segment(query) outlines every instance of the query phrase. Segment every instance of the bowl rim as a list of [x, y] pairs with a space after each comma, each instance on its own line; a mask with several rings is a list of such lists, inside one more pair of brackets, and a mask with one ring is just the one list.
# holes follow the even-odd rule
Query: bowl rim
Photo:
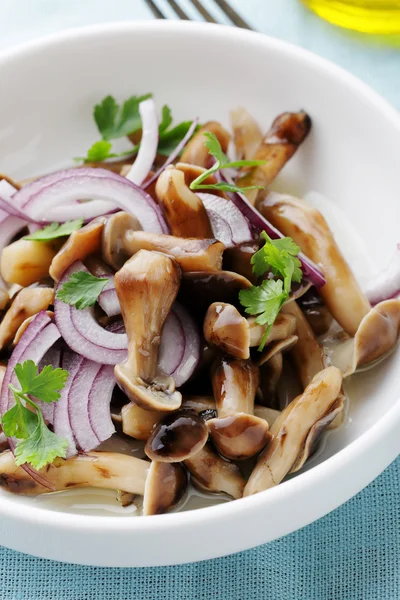
[[[211, 525], [222, 518], [231, 516], [244, 517], [248, 511], [268, 508], [288, 496], [295, 496], [300, 490], [304, 492], [329, 482], [334, 474], [350, 463], [354, 463], [371, 447], [378, 447], [388, 435], [398, 429], [400, 418], [400, 398], [397, 398], [392, 407], [381, 419], [347, 446], [320, 464], [300, 475], [275, 487], [255, 495], [217, 505], [187, 511], [129, 519], [113, 516], [84, 515], [51, 510], [31, 504], [27, 512], [23, 503], [13, 502], [12, 495], [5, 494], [0, 501], [0, 516], [15, 518], [24, 523], [59, 529], [88, 532], [111, 531], [129, 535], [134, 531], [158, 530], [158, 534], [167, 533], [178, 525]], [[13, 46], [0, 52], [0, 76], [3, 65], [10, 61], [21, 60], [28, 54], [46, 49], [58, 44], [64, 44], [84, 37], [113, 36], [120, 32], [147, 30], [151, 34], [161, 30], [168, 30], [177, 35], [191, 27], [193, 32], [221, 39], [227, 39], [264, 46], [271, 50], [285, 55], [294, 62], [305, 63], [317, 70], [326, 72], [341, 85], [345, 84], [361, 100], [368, 103], [385, 116], [397, 130], [400, 138], [400, 113], [381, 96], [358, 78], [334, 63], [294, 44], [260, 33], [224, 25], [195, 22], [146, 20], [142, 21], [117, 21], [67, 29]], [[334, 508], [341, 504], [343, 500], [337, 499]], [[370, 475], [367, 485], [378, 473]], [[396, 457], [392, 456], [385, 466]]]

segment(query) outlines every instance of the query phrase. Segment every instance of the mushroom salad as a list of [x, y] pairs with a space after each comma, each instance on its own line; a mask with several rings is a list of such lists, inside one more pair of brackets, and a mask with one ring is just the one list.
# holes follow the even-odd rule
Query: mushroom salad
[[[374, 366], [395, 348], [400, 330], [400, 245], [391, 264], [364, 292], [357, 282], [321, 213], [304, 200], [269, 190], [271, 183], [310, 133], [312, 119], [304, 112], [279, 114], [265, 134], [247, 110], [239, 108], [231, 112], [232, 135], [218, 122], [185, 121], [174, 126], [170, 108], [164, 105], [159, 119], [152, 95], [133, 96], [120, 105], [109, 95], [94, 107], [94, 118], [101, 137], [75, 167], [20, 183], [0, 175], [0, 320], [1, 381], [0, 486], [15, 494], [39, 495], [85, 487], [113, 490], [122, 506], [137, 504], [145, 516], [183, 507], [188, 486], [236, 499], [275, 487], [288, 475], [300, 470], [317, 448], [324, 430], [341, 425], [346, 402], [342, 380], [359, 370]], [[127, 149], [117, 152], [114, 145], [117, 138]]]

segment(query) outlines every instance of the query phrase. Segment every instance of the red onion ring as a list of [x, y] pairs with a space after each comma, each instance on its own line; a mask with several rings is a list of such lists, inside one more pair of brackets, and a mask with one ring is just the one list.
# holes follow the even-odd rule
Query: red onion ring
[[232, 201], [209, 193], [196, 192], [196, 194], [201, 200], [207, 211], [213, 231], [214, 237], [223, 243], [228, 248], [245, 242], [252, 241], [253, 237], [251, 227], [247, 219]]
[[158, 131], [158, 120], [154, 101], [150, 98], [139, 103], [139, 112], [142, 124], [142, 136], [137, 156], [134, 162], [126, 176], [127, 179], [140, 186], [150, 171], [154, 162], [156, 156], [159, 136]]
[[[38, 368], [39, 372], [47, 365], [51, 365], [55, 369], [60, 367], [61, 363], [61, 351], [58, 347], [53, 346], [43, 357], [39, 364]], [[53, 424], [55, 402], [48, 403], [36, 399], [36, 403], [39, 407], [45, 420], [51, 424]]]
[[181, 152], [188, 142], [194, 133], [196, 129], [199, 120], [197, 116], [193, 121], [186, 134], [181, 141], [172, 152], [161, 167], [153, 174], [151, 178], [142, 185], [142, 189], [147, 189], [160, 175], [165, 169], [169, 165], [179, 156]]
[[[190, 379], [199, 363], [201, 348], [201, 339], [195, 322], [187, 310], [175, 302], [172, 309], [174, 313], [180, 321], [184, 335], [185, 345], [183, 355], [179, 365], [170, 375], [174, 378], [177, 389]], [[171, 342], [167, 346], [173, 347]]]
[[98, 446], [100, 442], [92, 428], [89, 415], [89, 394], [92, 388], [93, 383], [101, 368], [101, 365], [83, 358], [78, 369], [75, 373], [70, 388], [68, 396], [68, 412], [70, 425], [77, 445], [85, 452], [93, 449]]
[[113, 390], [115, 386], [114, 370], [112, 366], [101, 366], [101, 367], [94, 381], [89, 394], [88, 411], [90, 423], [93, 430], [100, 442], [107, 440], [115, 432], [115, 428], [111, 418], [110, 410], [110, 406]]
[[67, 439], [69, 444], [67, 451], [67, 457], [75, 455], [77, 451], [75, 440], [72, 430], [69, 412], [69, 394], [75, 375], [79, 370], [84, 359], [79, 355], [69, 352], [64, 352], [62, 360], [62, 368], [68, 371], [69, 375], [60, 397], [54, 408], [53, 428], [55, 434]]
[[[172, 374], [179, 366], [182, 362], [185, 348], [185, 336], [181, 321], [173, 310], [171, 310], [164, 325], [161, 338], [158, 360], [158, 366], [163, 373]], [[171, 345], [172, 339], [174, 346]]]

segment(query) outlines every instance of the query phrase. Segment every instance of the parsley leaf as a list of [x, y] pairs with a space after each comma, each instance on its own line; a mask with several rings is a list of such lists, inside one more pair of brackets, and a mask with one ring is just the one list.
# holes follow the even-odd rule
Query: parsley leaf
[[242, 160], [230, 162], [226, 155], [225, 155], [217, 138], [212, 132], [204, 132], [204, 136], [207, 138], [205, 143], [210, 155], [214, 157], [215, 161], [212, 167], [203, 173], [190, 184], [190, 190], [203, 189], [217, 189], [232, 192], [241, 192], [253, 189], [263, 189], [263, 186], [256, 186], [240, 187], [233, 184], [223, 183], [223, 182], [215, 184], [203, 184], [203, 181], [210, 175], [221, 169], [230, 168], [257, 166], [265, 164], [266, 160]]
[[115, 139], [129, 135], [141, 129], [141, 121], [139, 113], [139, 103], [153, 96], [151, 94], [147, 94], [140, 96], [133, 96], [128, 99], [120, 106], [112, 96], [105, 97], [99, 104], [95, 106], [93, 116], [100, 133], [101, 133], [103, 140]]
[[69, 279], [62, 286], [57, 292], [56, 297], [66, 303], [74, 306], [80, 310], [94, 305], [98, 297], [108, 282], [108, 278], [98, 278], [87, 272], [83, 271], [79, 271], [70, 275]]
[[[36, 364], [32, 360], [28, 360], [23, 363], [18, 363], [15, 367], [15, 374], [21, 386], [20, 390], [9, 383], [9, 389], [13, 392], [16, 404], [3, 415], [1, 421], [4, 432], [8, 437], [16, 437], [18, 441], [15, 449], [16, 465], [30, 463], [33, 467], [39, 469], [51, 462], [58, 456], [65, 458], [68, 445], [68, 440], [55, 434], [47, 428], [40, 409], [36, 403], [32, 400], [32, 396], [47, 402], [57, 401], [68, 377], [68, 372], [59, 368], [54, 369], [51, 365], [45, 366], [39, 374]], [[28, 409], [28, 404], [33, 410]]]
[[82, 219], [76, 219], [78, 220], [68, 221], [62, 224], [54, 222], [43, 228], [29, 235], [23, 238], [29, 240], [42, 241], [48, 241], [70, 235], [74, 231], [81, 228], [83, 224], [84, 220]]
[[192, 121], [185, 121], [180, 123], [171, 129], [167, 130], [159, 130], [159, 140], [157, 152], [164, 156], [169, 156], [172, 152], [185, 136], [189, 129], [192, 124]]
[[171, 109], [167, 106], [169, 105], [164, 105], [162, 108], [161, 122], [159, 124], [159, 132], [160, 134], [171, 126], [173, 121]]
[[15, 451], [16, 463], [18, 466], [29, 462], [35, 469], [40, 469], [46, 465], [53, 462], [56, 457], [60, 457], [65, 458], [68, 445], [68, 440], [51, 432], [45, 424], [40, 410], [37, 417], [37, 423], [36, 427], [29, 437], [18, 442]]
[[59, 391], [63, 389], [68, 377], [68, 372], [60, 368], [55, 369], [50, 365], [46, 365], [38, 375], [38, 366], [31, 360], [27, 360], [22, 364], [18, 363], [15, 367], [15, 373], [21, 386], [22, 393], [26, 394], [30, 394], [45, 402], [50, 402], [57, 401], [60, 397]]

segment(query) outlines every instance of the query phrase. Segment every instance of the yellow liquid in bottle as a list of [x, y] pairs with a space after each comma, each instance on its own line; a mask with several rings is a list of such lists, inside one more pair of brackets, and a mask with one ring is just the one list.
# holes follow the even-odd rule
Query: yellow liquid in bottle
[[303, 3], [323, 18], [337, 25], [347, 28], [363, 32], [378, 34], [396, 34], [400, 33], [400, 0], [302, 0]]

